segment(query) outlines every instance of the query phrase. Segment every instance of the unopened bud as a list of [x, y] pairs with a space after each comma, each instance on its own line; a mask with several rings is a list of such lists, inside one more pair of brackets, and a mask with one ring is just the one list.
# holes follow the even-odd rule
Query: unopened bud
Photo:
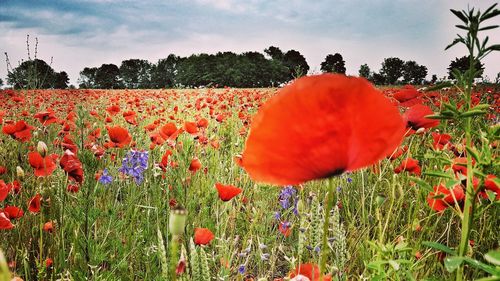
[[183, 206], [177, 205], [175, 208], [171, 209], [170, 213], [169, 222], [169, 229], [170, 233], [174, 236], [178, 236], [183, 234], [187, 217], [187, 210], [182, 207]]
[[16, 173], [18, 178], [23, 178], [25, 175], [24, 170], [19, 166], [17, 166], [16, 169]]
[[37, 150], [39, 154], [43, 157], [45, 157], [46, 156], [48, 152], [48, 148], [46, 144], [42, 141], [39, 141], [37, 145]]

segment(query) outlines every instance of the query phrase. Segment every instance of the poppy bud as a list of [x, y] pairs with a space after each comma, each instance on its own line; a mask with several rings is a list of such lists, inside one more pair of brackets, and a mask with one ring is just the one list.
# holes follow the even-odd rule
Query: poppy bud
[[48, 149], [47, 145], [42, 141], [39, 141], [37, 145], [37, 150], [39, 154], [43, 157], [45, 157], [47, 155]]
[[170, 213], [169, 222], [169, 230], [171, 234], [175, 236], [182, 235], [184, 232], [185, 225], [187, 217], [187, 210], [182, 207], [183, 206], [177, 205], [175, 208], [171, 209]]
[[17, 166], [16, 169], [16, 173], [18, 178], [23, 178], [25, 175], [24, 170], [19, 166]]
[[304, 204], [302, 200], [299, 200], [297, 203], [297, 210], [299, 214], [302, 214], [304, 212], [305, 208]]

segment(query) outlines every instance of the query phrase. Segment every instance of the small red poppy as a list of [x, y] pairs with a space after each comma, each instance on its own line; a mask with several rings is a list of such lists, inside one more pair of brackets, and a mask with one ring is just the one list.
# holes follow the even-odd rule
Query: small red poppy
[[401, 163], [400, 166], [396, 167], [394, 170], [395, 173], [398, 174], [404, 171], [406, 171], [410, 173], [410, 174], [414, 174], [420, 176], [421, 174], [421, 168], [419, 165], [419, 161], [412, 158], [406, 158], [408, 159], [404, 159]]
[[220, 183], [216, 183], [215, 186], [218, 192], [219, 198], [223, 201], [228, 201], [242, 192], [242, 189], [239, 188], [231, 185], [224, 185]]
[[454, 186], [452, 190], [448, 189], [445, 185], [441, 184], [434, 187], [434, 191], [430, 193], [427, 198], [428, 205], [434, 210], [440, 212], [445, 210], [448, 206], [456, 201], [458, 202], [464, 199], [465, 195], [462, 187], [459, 185]]
[[64, 154], [59, 163], [61, 168], [68, 174], [69, 178], [80, 184], [83, 182], [84, 178], [84, 172], [82, 166], [82, 164], [78, 158], [70, 150], [66, 150]]
[[188, 132], [190, 134], [196, 134], [198, 132], [198, 128], [196, 123], [192, 122], [185, 122], [184, 127], [187, 133]]
[[242, 166], [255, 181], [265, 182], [279, 185], [298, 184], [315, 179], [325, 178], [345, 172], [359, 169], [370, 165], [387, 156], [401, 143], [404, 133], [404, 123], [397, 108], [365, 79], [335, 74], [324, 74], [299, 78], [292, 84], [284, 88], [264, 104], [253, 119], [243, 154]]
[[295, 276], [301, 275], [306, 277], [310, 280], [313, 281], [331, 281], [332, 279], [330, 275], [322, 276], [320, 274], [320, 269], [318, 265], [311, 263], [307, 263], [303, 264], [299, 264], [295, 269], [290, 272], [289, 277], [292, 278], [297, 277]]
[[198, 158], [194, 158], [191, 162], [189, 167], [189, 171], [193, 172], [194, 173], [199, 170], [202, 166], [202, 165], [199, 159]]
[[24, 213], [22, 209], [15, 206], [6, 206], [3, 210], [4, 213], [6, 213], [9, 219], [17, 219], [23, 217]]
[[41, 195], [39, 194], [37, 194], [33, 197], [32, 197], [28, 203], [28, 210], [32, 213], [39, 213], [41, 208]]
[[206, 245], [210, 243], [215, 237], [213, 233], [207, 228], [196, 228], [195, 230], [194, 239], [194, 243], [198, 245]]
[[122, 148], [130, 144], [132, 139], [130, 134], [127, 129], [123, 128], [119, 126], [112, 127], [106, 126], [110, 140], [111, 141], [106, 144], [110, 147], [117, 147]]
[[33, 130], [33, 127], [27, 124], [24, 120], [20, 120], [14, 124], [5, 124], [2, 129], [2, 133], [9, 135], [13, 138], [22, 142], [28, 142], [31, 138], [31, 130]]
[[0, 230], [9, 230], [14, 228], [14, 226], [11, 222], [10, 220], [4, 212], [0, 212]]
[[420, 104], [416, 104], [408, 109], [404, 114], [403, 117], [406, 122], [408, 128], [416, 131], [421, 128], [430, 128], [435, 127], [439, 125], [439, 120], [426, 118], [426, 116], [434, 114], [431, 108], [425, 105]]

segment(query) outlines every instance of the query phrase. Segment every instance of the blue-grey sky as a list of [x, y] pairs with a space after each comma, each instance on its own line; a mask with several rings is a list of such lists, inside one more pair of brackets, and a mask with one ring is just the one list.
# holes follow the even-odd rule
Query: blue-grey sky
[[[122, 60], [133, 58], [143, 58], [154, 62], [172, 53], [183, 56], [195, 53], [214, 53], [218, 51], [262, 51], [271, 45], [280, 47], [284, 51], [295, 48], [305, 56], [313, 72], [318, 72], [322, 62], [327, 54], [341, 53], [346, 61], [347, 73], [357, 75], [360, 65], [367, 63], [373, 71], [379, 71], [383, 58], [396, 56], [404, 60], [413, 60], [428, 67], [430, 75], [444, 76], [451, 60], [465, 54], [465, 47], [459, 46], [445, 52], [444, 47], [461, 31], [453, 26], [459, 22], [448, 9], [465, 9], [468, 5], [485, 9], [496, 1], [488, 0], [476, 1], [454, 0], [280, 0], [161, 0], [143, 1], [93, 0], [0, 0], [0, 52], [7, 52], [12, 65], [17, 66], [19, 61], [27, 59], [26, 34], [32, 39], [38, 38], [38, 57], [48, 62], [53, 58], [52, 66], [57, 71], [65, 71], [69, 74], [71, 83], [76, 85], [80, 70], [87, 66], [99, 66], [104, 63], [113, 63], [119, 66]], [[500, 72], [500, 56], [499, 52], [485, 59], [486, 74], [492, 79]], [[490, 35], [490, 42], [500, 43], [500, 28], [484, 35]], [[7, 67], [0, 65], [0, 76], [5, 82]], [[34, 52], [34, 41], [31, 41], [31, 57]], [[489, 23], [500, 24], [499, 19], [494, 19]]]

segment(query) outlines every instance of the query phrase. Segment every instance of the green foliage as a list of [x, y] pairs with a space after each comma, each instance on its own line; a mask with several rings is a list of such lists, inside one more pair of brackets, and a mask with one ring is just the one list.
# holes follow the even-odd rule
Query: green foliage
[[389, 58], [385, 58], [383, 62], [382, 63], [382, 67], [379, 74], [383, 75], [384, 79], [384, 83], [390, 85], [394, 85], [402, 75], [404, 71], [404, 68], [405, 62], [399, 58], [395, 57], [391, 57]]
[[122, 62], [119, 68], [119, 74], [122, 80], [124, 87], [129, 88], [127, 89], [151, 88], [151, 77], [152, 67], [151, 63], [146, 60], [138, 59], [130, 59], [122, 61]]
[[[456, 58], [451, 62], [448, 68], [448, 78], [451, 79], [457, 79], [456, 74], [455, 76], [454, 71], [458, 71], [463, 74], [464, 73], [469, 69], [469, 64], [470, 60], [469, 56], [462, 56], [464, 57]], [[475, 75], [474, 78], [481, 78], [484, 70], [484, 66], [480, 61], [476, 60], [474, 67], [475, 70], [478, 71]]]
[[345, 66], [345, 62], [342, 57], [339, 53], [335, 53], [334, 55], [329, 54], [321, 64], [321, 71], [325, 72], [338, 73], [345, 74], [346, 70]]
[[370, 75], [371, 72], [369, 66], [367, 64], [363, 64], [362, 66], [361, 64], [359, 71], [358, 70], [359, 77], [363, 77], [367, 79], [369, 79], [371, 78]]
[[69, 80], [66, 72], [55, 72], [53, 68], [43, 60], [37, 59], [29, 60], [23, 62], [17, 67], [8, 72], [7, 78], [7, 82], [16, 89], [38, 89], [61, 88], [67, 88], [68, 80]]
[[417, 85], [419, 85], [423, 83], [427, 74], [427, 67], [426, 67], [422, 65], [418, 65], [415, 61], [407, 61], [404, 63], [403, 70], [403, 83]]

